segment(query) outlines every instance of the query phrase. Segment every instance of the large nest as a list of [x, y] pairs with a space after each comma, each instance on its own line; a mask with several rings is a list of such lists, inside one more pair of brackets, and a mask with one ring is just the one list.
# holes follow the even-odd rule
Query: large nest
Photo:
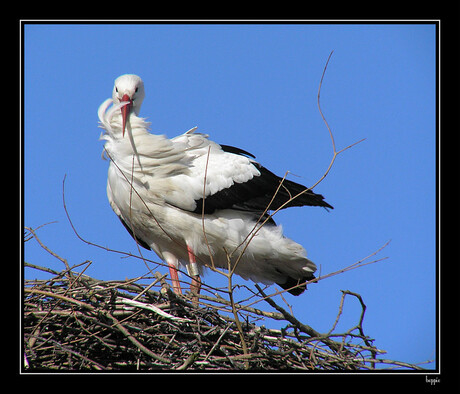
[[[158, 274], [122, 281], [103, 281], [92, 278], [70, 267], [60, 272], [26, 263], [27, 268], [51, 273], [50, 279], [25, 280], [23, 330], [25, 371], [61, 370], [70, 371], [100, 371], [199, 370], [203, 371], [246, 370], [260, 371], [275, 370], [305, 371], [324, 370], [354, 370], [373, 369], [380, 363], [384, 363], [414, 368], [419, 367], [376, 358], [381, 352], [363, 332], [360, 324], [343, 334], [320, 334], [307, 325], [303, 324], [267, 296], [266, 300], [276, 311], [268, 312], [238, 304], [220, 297], [201, 296], [198, 308], [186, 297], [178, 297], [170, 291], [164, 276]], [[283, 329], [269, 329], [255, 324], [262, 319], [285, 321]], [[259, 286], [260, 297], [266, 296]]]

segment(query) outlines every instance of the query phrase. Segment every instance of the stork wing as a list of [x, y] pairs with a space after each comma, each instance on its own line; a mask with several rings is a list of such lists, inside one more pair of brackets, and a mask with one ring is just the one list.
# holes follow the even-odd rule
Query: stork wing
[[[320, 206], [333, 209], [320, 194], [316, 194], [302, 185], [277, 176], [254, 160], [254, 156], [246, 151], [230, 146], [217, 144], [209, 140], [206, 135], [194, 133], [193, 130], [173, 139], [174, 144], [184, 144], [190, 162], [188, 173], [175, 176], [170, 178], [174, 188], [181, 192], [168, 195], [166, 202], [192, 212], [209, 214], [221, 209], [234, 209], [252, 212], [260, 214], [269, 206], [269, 210], [273, 210], [295, 206]], [[300, 193], [302, 194], [292, 199]]]

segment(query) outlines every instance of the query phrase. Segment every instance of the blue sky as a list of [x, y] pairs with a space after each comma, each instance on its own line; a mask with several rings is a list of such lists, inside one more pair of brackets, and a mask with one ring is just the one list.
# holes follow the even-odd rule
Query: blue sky
[[[299, 297], [285, 296], [298, 319], [325, 333], [333, 326], [343, 289], [361, 294], [367, 306], [364, 328], [377, 347], [388, 351], [384, 358], [416, 363], [436, 357], [436, 180], [436, 33], [434, 25], [339, 25], [238, 25], [25, 25], [24, 46], [24, 224], [33, 228], [54, 221], [37, 232], [45, 244], [74, 265], [90, 259], [93, 263], [86, 273], [100, 279], [121, 279], [145, 274], [146, 268], [140, 260], [127, 259], [84, 244], [75, 236], [65, 216], [62, 201], [62, 181], [66, 173], [66, 203], [76, 228], [87, 241], [136, 254], [138, 249], [109, 206], [106, 195], [107, 162], [101, 159], [102, 146], [97, 120], [97, 107], [111, 95], [114, 78], [125, 73], [136, 73], [144, 79], [146, 94], [141, 113], [152, 122], [151, 132], [173, 137], [195, 126], [217, 142], [238, 147], [254, 154], [262, 164], [281, 176], [290, 171], [290, 179], [311, 186], [322, 176], [332, 157], [331, 141], [315, 102], [321, 74], [330, 50], [334, 50], [321, 91], [322, 109], [333, 132], [338, 150], [365, 137], [363, 142], [339, 155], [328, 177], [314, 189], [336, 208], [329, 212], [317, 207], [294, 208], [278, 213], [274, 219], [283, 226], [286, 235], [301, 243], [323, 274], [337, 271], [371, 254], [391, 239], [389, 246], [376, 256], [389, 259], [321, 281]], [[25, 244], [25, 261], [58, 269], [63, 265], [42, 250], [34, 241]], [[351, 298], [346, 301], [338, 332], [351, 328], [359, 321], [360, 303]], [[224, 285], [223, 278], [211, 273], [203, 279], [212, 285]], [[26, 270], [26, 278], [37, 275]], [[158, 260], [151, 251], [147, 257]], [[238, 278], [237, 283], [251, 284]]]

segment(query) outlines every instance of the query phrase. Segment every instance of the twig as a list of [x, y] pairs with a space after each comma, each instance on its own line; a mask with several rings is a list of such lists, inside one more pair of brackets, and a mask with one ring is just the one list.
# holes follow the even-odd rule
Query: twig
[[32, 228], [28, 227], [25, 227], [25, 229], [29, 231], [37, 241], [41, 247], [45, 250], [50, 254], [55, 257], [63, 263], [68, 271], [70, 271], [70, 268], [68, 264], [67, 260], [58, 255], [54, 252], [50, 250], [47, 246], [45, 246], [42, 242], [37, 236], [35, 232]]
[[206, 356], [204, 360], [205, 361], [207, 360], [214, 351], [219, 344], [221, 340], [229, 329], [231, 325], [229, 324], [228, 324], [218, 339], [209, 352]]
[[330, 60], [334, 51], [331, 51], [324, 67], [320, 82], [318, 89], [317, 100], [317, 106], [323, 121], [325, 124], [329, 133], [332, 145], [333, 151], [333, 156], [328, 167], [322, 176], [309, 190], [311, 190], [315, 187], [321, 182], [323, 181], [330, 171], [336, 159], [337, 155], [343, 152], [360, 143], [365, 140], [365, 138], [358, 141], [338, 151], [336, 150], [336, 146], [334, 137], [330, 127], [323, 113], [320, 102], [320, 95], [324, 77]]
[[194, 322], [191, 320], [177, 317], [165, 312], [159, 308], [155, 306], [150, 304], [146, 304], [133, 300], [125, 298], [121, 298], [116, 299], [124, 304], [133, 306], [144, 309], [149, 310], [167, 319], [169, 319], [173, 321], [184, 322]]
[[137, 340], [129, 332], [114, 316], [109, 313], [102, 313], [113, 322], [116, 328], [126, 336], [128, 340], [136, 346], [140, 350], [144, 353], [156, 360], [165, 363], [169, 364], [172, 362], [169, 359], [159, 356], [151, 351], [143, 345]]
[[284, 316], [286, 320], [292, 324], [301, 331], [307, 334], [311, 337], [317, 338], [321, 340], [328, 345], [331, 350], [337, 351], [341, 351], [342, 349], [341, 345], [329, 339], [325, 336], [321, 334], [308, 325], [302, 323], [289, 313], [280, 306], [275, 303], [272, 299], [265, 294], [258, 284], [254, 284], [262, 296], [265, 301], [279, 312]]
[[75, 299], [61, 295], [50, 292], [34, 289], [25, 288], [24, 291], [25, 293], [29, 293], [43, 295], [43, 296], [52, 297], [78, 306], [89, 310], [94, 310], [93, 306]]
[[176, 370], [180, 371], [181, 370], [186, 370], [190, 365], [194, 363], [196, 359], [200, 356], [200, 353], [196, 352], [190, 355], [181, 366], [179, 366]]
[[[229, 272], [230, 272], [228, 276], [228, 288], [230, 303], [235, 321], [236, 326], [239, 334], [244, 355], [248, 355], [248, 350], [240, 320], [239, 321], [238, 312], [233, 296], [232, 277], [233, 273], [231, 271], [230, 262], [230, 258], [229, 260]], [[245, 361], [245, 365], [247, 370], [249, 367], [249, 365], [247, 361]]]

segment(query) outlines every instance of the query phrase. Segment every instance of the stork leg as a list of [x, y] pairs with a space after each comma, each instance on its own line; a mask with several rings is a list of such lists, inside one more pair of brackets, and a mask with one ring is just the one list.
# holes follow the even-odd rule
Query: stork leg
[[173, 290], [175, 294], [182, 294], [181, 288], [179, 280], [178, 273], [176, 266], [178, 265], [178, 261], [174, 256], [169, 254], [170, 253], [163, 253], [166, 261], [168, 265], [172, 284]]
[[187, 248], [189, 259], [189, 264], [187, 265], [187, 269], [189, 274], [192, 278], [191, 286], [190, 289], [193, 295], [192, 297], [192, 301], [195, 306], [198, 306], [198, 300], [199, 300], [198, 296], [200, 292], [201, 286], [201, 279], [199, 275], [199, 272], [195, 256], [192, 250], [188, 244]]
[[173, 287], [173, 290], [175, 294], [182, 294], [182, 293], [178, 276], [178, 272], [175, 266], [176, 265], [170, 264], [168, 263], [171, 279]]

